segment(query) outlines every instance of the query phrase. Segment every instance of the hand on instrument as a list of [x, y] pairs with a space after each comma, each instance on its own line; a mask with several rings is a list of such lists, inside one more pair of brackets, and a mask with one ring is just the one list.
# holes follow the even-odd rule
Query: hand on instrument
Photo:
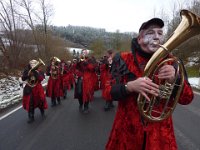
[[165, 65], [161, 67], [158, 74], [158, 78], [163, 79], [165, 79], [169, 81], [167, 82], [171, 82], [170, 83], [174, 81], [175, 77], [175, 68], [171, 65]]
[[136, 92], [142, 94], [146, 99], [150, 101], [150, 97], [149, 99], [148, 94], [153, 94], [151, 95], [158, 96], [159, 94], [159, 86], [156, 84], [151, 81], [153, 80], [151, 80], [147, 77], [141, 77], [133, 81], [129, 81], [127, 84], [127, 88], [128, 92]]

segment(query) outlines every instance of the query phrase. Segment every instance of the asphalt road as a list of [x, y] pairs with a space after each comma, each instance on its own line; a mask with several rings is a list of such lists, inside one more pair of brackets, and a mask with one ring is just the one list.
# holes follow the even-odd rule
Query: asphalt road
[[[46, 119], [42, 119], [40, 115], [39, 109], [36, 109], [35, 114], [35, 121], [31, 124], [27, 124], [27, 112], [22, 109], [16, 111], [4, 119], [0, 120], [0, 150], [104, 150], [106, 142], [107, 142], [114, 118], [116, 107], [113, 110], [106, 112], [103, 110], [104, 102], [101, 98], [101, 93], [99, 91], [95, 93], [95, 100], [91, 103], [90, 108], [90, 113], [86, 114], [80, 113], [78, 107], [78, 101], [73, 98], [73, 90], [68, 92], [68, 96], [66, 100], [62, 100], [62, 104], [52, 108], [50, 105], [50, 99], [48, 99], [49, 107], [45, 114], [47, 115]], [[200, 125], [200, 106], [199, 97], [197, 94], [191, 105], [185, 106], [178, 105], [173, 115], [174, 119], [174, 124], [177, 141], [180, 150], [200, 150], [200, 133], [199, 129]], [[117, 103], [114, 104], [117, 106]]]
[[199, 94], [195, 94], [195, 96], [191, 104], [185, 106], [181, 105], [177, 105], [177, 106], [174, 113], [173, 112], [174, 127], [176, 138], [179, 148], [179, 150], [200, 150], [200, 100], [200, 96]]
[[103, 110], [104, 102], [101, 98], [100, 92], [95, 92], [95, 99], [90, 105], [90, 114], [84, 114], [79, 112], [79, 105], [77, 100], [73, 98], [73, 90], [68, 92], [68, 96], [66, 100], [62, 100], [60, 105], [53, 107], [50, 106], [50, 99], [48, 99], [49, 107], [46, 113], [47, 117], [44, 120], [41, 118], [39, 109], [36, 109], [35, 114], [35, 121], [31, 124], [27, 124], [27, 112], [22, 109], [17, 110], [17, 111], [5, 118], [0, 121], [0, 150], [103, 150], [107, 141], [114, 117], [115, 113], [115, 107], [112, 111], [106, 112]]

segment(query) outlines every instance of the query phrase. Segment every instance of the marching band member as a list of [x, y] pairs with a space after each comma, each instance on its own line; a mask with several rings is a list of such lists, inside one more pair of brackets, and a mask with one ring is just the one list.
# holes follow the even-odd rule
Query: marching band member
[[[137, 38], [133, 38], [131, 48], [132, 52], [123, 52], [115, 55], [111, 69], [112, 79], [110, 83], [106, 88], [108, 95], [118, 102], [118, 107], [113, 126], [108, 142], [106, 146], [106, 150], [120, 150], [124, 149], [135, 150], [177, 150], [177, 145], [174, 132], [172, 118], [171, 114], [167, 119], [160, 122], [153, 122], [149, 121], [143, 117], [139, 111], [137, 103], [138, 94], [144, 96], [147, 101], [150, 101], [150, 96], [160, 97], [160, 90], [159, 85], [155, 83], [148, 77], [143, 77], [144, 69], [145, 65], [151, 57], [158, 49], [160, 44], [163, 44], [164, 35], [163, 34], [163, 29], [164, 23], [161, 19], [157, 18], [152, 18], [151, 20], [144, 22], [141, 26], [139, 30], [139, 34]], [[164, 64], [159, 70], [158, 74], [156, 77], [160, 80], [164, 80], [170, 83], [175, 80], [175, 73], [176, 69], [174, 65], [168, 64]], [[186, 71], [184, 73], [185, 78], [184, 82], [183, 89], [178, 102], [183, 105], [189, 104], [193, 99], [193, 92], [191, 87], [187, 79]], [[170, 101], [172, 102], [174, 99], [173, 92]], [[161, 107], [157, 106], [155, 107], [159, 109]], [[164, 101], [160, 101], [161, 104]]]
[[74, 97], [76, 99], [78, 99], [79, 105], [79, 111], [82, 111], [83, 105], [83, 91], [82, 93], [83, 89], [82, 87], [83, 77], [83, 71], [81, 65], [82, 67], [83, 59], [79, 58], [81, 59], [74, 61], [74, 74], [75, 82]]
[[92, 73], [92, 77], [93, 83], [94, 91], [98, 91], [100, 89], [99, 82], [100, 78], [99, 80], [100, 76], [99, 78], [100, 74], [100, 71], [99, 64], [94, 56], [91, 56], [90, 60], [91, 59], [90, 63], [91, 62], [93, 64], [95, 71], [96, 72], [90, 72]]
[[81, 97], [79, 98], [80, 110], [82, 109], [82, 105], [83, 107], [83, 113], [88, 113], [89, 111], [89, 102], [93, 101], [94, 97], [94, 82], [95, 82], [93, 78], [93, 74], [95, 73], [95, 65], [93, 63], [93, 59], [89, 58], [88, 56], [84, 56], [81, 60], [77, 65], [76, 67], [82, 75], [82, 77], [78, 78], [79, 85], [82, 92], [81, 93]]
[[101, 65], [101, 77], [102, 85], [101, 83], [102, 87], [102, 96], [105, 100], [106, 102], [104, 108], [105, 111], [107, 111], [114, 107], [113, 101], [110, 95], [110, 97], [107, 97], [105, 88], [106, 86], [106, 84], [110, 84], [106, 82], [109, 82], [111, 78], [111, 73], [110, 73], [112, 62], [112, 60], [115, 54], [114, 50], [110, 49], [109, 49], [106, 54], [106, 56], [105, 56], [102, 64]]
[[30, 64], [24, 69], [22, 76], [22, 80], [27, 82], [24, 88], [23, 93], [23, 98], [22, 102], [23, 104], [23, 108], [28, 111], [28, 123], [32, 123], [34, 120], [34, 112], [35, 108], [39, 107], [42, 117], [46, 116], [45, 115], [45, 111], [44, 110], [48, 108], [48, 107], [45, 95], [44, 90], [42, 86], [41, 81], [45, 78], [44, 73], [39, 67], [39, 66], [44, 62], [40, 63], [36, 60], [32, 60], [28, 63]]
[[86, 57], [84, 62], [83, 63], [82, 68], [83, 66], [83, 100], [84, 106], [83, 111], [84, 113], [88, 113], [89, 111], [89, 104], [92, 100], [93, 102], [94, 96], [95, 84], [93, 83], [96, 83], [96, 78], [94, 78], [95, 71], [96, 65], [94, 63], [93, 58], [89, 57]]
[[104, 89], [106, 78], [107, 74], [107, 70], [109, 69], [107, 69], [109, 65], [108, 64], [108, 59], [106, 55], [105, 55], [101, 58], [100, 63], [100, 89]]
[[67, 61], [68, 75], [68, 87], [67, 85], [68, 89], [68, 90], [72, 89], [75, 81], [74, 78], [74, 65], [70, 60], [68, 61]]
[[63, 97], [65, 100], [67, 96], [67, 92], [68, 80], [68, 72], [67, 65], [64, 60], [61, 60], [61, 79], [63, 91]]
[[60, 97], [63, 97], [63, 89], [61, 79], [61, 69], [60, 64], [61, 60], [56, 57], [52, 57], [50, 61], [51, 61], [51, 63], [47, 68], [46, 72], [47, 76], [49, 76], [46, 92], [46, 96], [49, 97], [51, 97], [51, 104], [52, 102], [51, 107], [56, 106], [57, 102], [58, 104], [62, 104], [61, 103]]

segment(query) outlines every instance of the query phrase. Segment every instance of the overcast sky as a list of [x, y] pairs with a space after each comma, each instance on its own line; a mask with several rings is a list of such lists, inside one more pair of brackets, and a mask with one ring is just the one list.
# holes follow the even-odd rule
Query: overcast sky
[[170, 16], [170, 13], [173, 9], [173, 4], [178, 3], [182, 5], [188, 5], [186, 4], [193, 0], [52, 0], [54, 10], [54, 14], [51, 22], [53, 25], [60, 26], [66, 26], [70, 25], [81, 26], [86, 26], [98, 28], [103, 28], [107, 31], [114, 32], [117, 30], [121, 32], [138, 32], [139, 27], [143, 22], [152, 18], [153, 17], [161, 17], [157, 16], [160, 10], [165, 10]]

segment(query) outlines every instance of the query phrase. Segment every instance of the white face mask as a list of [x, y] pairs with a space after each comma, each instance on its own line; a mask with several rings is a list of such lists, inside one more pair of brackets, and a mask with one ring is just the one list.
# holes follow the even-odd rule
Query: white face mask
[[33, 68], [35, 65], [35, 63], [30, 63], [31, 68]]
[[112, 58], [111, 55], [108, 59], [109, 64], [112, 64]]
[[160, 47], [159, 44], [162, 44], [164, 40], [163, 33], [162, 29], [158, 28], [152, 28], [154, 29], [146, 30], [144, 33], [143, 38], [143, 42], [145, 45], [148, 51], [153, 52], [154, 52]]
[[35, 60], [31, 60], [29, 63], [31, 68], [33, 68], [37, 63], [37, 61]]

